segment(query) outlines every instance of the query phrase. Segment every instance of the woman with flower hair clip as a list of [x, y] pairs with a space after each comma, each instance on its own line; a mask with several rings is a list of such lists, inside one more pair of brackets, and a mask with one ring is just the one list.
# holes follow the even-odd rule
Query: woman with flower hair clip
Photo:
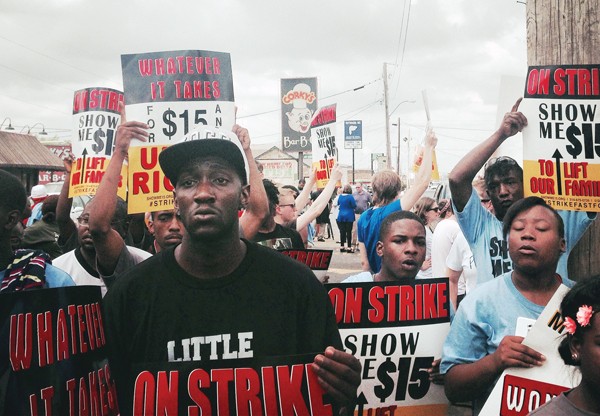
[[600, 275], [578, 282], [565, 296], [561, 304], [561, 312], [565, 320], [565, 328], [562, 341], [558, 349], [565, 364], [579, 367], [582, 376], [580, 384], [572, 389], [562, 393], [530, 414], [539, 416], [550, 415], [600, 415], [600, 314], [596, 312], [600, 311]]

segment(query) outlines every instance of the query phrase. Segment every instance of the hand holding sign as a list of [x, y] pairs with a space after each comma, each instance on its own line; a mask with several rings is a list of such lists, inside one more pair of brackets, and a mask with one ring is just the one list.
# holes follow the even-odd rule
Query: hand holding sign
[[145, 123], [134, 121], [126, 121], [125, 106], [122, 101], [118, 103], [121, 116], [121, 123], [117, 130], [115, 149], [115, 154], [118, 153], [126, 157], [130, 146], [131, 140], [135, 139], [146, 142], [149, 135], [147, 129], [150, 127]]
[[232, 129], [232, 131], [238, 138], [241, 144], [244, 151], [246, 151], [251, 148], [250, 147], [250, 138], [248, 130], [244, 128], [237, 124], [235, 124]]
[[338, 350], [332, 347], [328, 347], [324, 353], [316, 356], [312, 367], [318, 377], [319, 384], [332, 396], [334, 400], [342, 406], [340, 414], [352, 414], [352, 410], [356, 397], [356, 393], [361, 381], [361, 371], [362, 367], [360, 361], [352, 355], [343, 351]]
[[500, 343], [497, 349], [492, 355], [494, 362], [499, 373], [510, 367], [521, 367], [530, 368], [534, 366], [541, 366], [545, 360], [545, 356], [525, 345], [522, 342], [524, 338], [519, 336], [505, 336]]

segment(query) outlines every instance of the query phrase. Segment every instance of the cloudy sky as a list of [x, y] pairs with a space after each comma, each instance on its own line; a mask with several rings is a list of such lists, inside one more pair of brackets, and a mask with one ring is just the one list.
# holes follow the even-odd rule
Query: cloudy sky
[[[370, 153], [385, 152], [385, 118], [382, 75], [385, 62], [388, 68], [389, 108], [393, 124], [401, 119], [401, 137], [411, 137], [413, 145], [422, 139], [426, 122], [422, 93], [426, 89], [433, 124], [439, 139], [437, 154], [441, 172], [448, 172], [465, 153], [496, 129], [498, 116], [509, 109], [501, 94], [501, 83], [508, 79], [523, 78], [526, 72], [526, 6], [514, 0], [306, 0], [300, 3], [281, 0], [175, 0], [168, 2], [153, 0], [96, 1], [86, 0], [0, 0], [0, 121], [9, 116], [17, 131], [41, 122], [50, 135], [70, 141], [71, 133], [73, 91], [83, 88], [101, 86], [122, 89], [120, 54], [193, 49], [231, 53], [238, 122], [249, 128], [254, 143], [280, 145], [281, 128], [279, 94], [281, 78], [318, 76], [320, 105], [338, 104], [338, 137], [343, 134], [343, 120], [363, 119], [363, 150], [356, 152], [356, 168], [370, 167]], [[341, 150], [340, 161], [351, 165], [351, 151]], [[402, 168], [406, 165], [406, 142], [401, 142], [400, 157]], [[390, 126], [392, 145], [396, 146], [398, 131], [396, 126]], [[517, 99], [518, 88], [508, 99]]]

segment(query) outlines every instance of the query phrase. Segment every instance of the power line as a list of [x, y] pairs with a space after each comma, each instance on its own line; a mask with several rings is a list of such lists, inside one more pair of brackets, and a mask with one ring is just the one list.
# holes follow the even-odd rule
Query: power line
[[[380, 80], [380, 78], [374, 80], [357, 87], [340, 92], [324, 97], [318, 99], [325, 100], [337, 96], [351, 92], [354, 92], [364, 88]], [[281, 107], [276, 109], [270, 110], [258, 113], [251, 114], [242, 116], [238, 116], [237, 119], [241, 119], [253, 117], [266, 114], [277, 112], [281, 111]]]

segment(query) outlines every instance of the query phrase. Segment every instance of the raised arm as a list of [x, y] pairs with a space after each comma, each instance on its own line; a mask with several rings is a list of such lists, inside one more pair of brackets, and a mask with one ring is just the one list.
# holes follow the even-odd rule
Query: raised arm
[[56, 210], [56, 219], [59, 229], [59, 235], [58, 244], [62, 246], [66, 243], [73, 234], [77, 233], [77, 226], [70, 217], [70, 213], [72, 206], [72, 198], [69, 198], [68, 194], [69, 192], [70, 176], [72, 168], [73, 159], [71, 155], [68, 155], [63, 161], [66, 171], [66, 175], [58, 200]]
[[432, 169], [432, 159], [433, 151], [437, 143], [437, 138], [431, 128], [428, 128], [425, 138], [425, 142], [422, 162], [415, 177], [415, 181], [411, 187], [405, 191], [400, 200], [402, 210], [406, 211], [411, 210], [414, 205], [421, 197], [428, 187], [431, 179]]
[[301, 192], [295, 200], [295, 205], [298, 212], [302, 211], [309, 201], [311, 192], [316, 182], [316, 175], [317, 169], [313, 168], [311, 175], [305, 185]]
[[513, 106], [510, 113], [506, 113], [500, 126], [490, 137], [467, 153], [453, 169], [450, 173], [448, 178], [453, 202], [458, 211], [462, 211], [471, 196], [472, 190], [472, 182], [478, 172], [497, 149], [505, 140], [523, 129], [527, 124], [527, 119], [518, 109], [520, 103], [523, 98], [519, 98]]
[[318, 217], [328, 204], [334, 191], [335, 191], [337, 182], [341, 180], [342, 176], [342, 170], [335, 164], [330, 173], [330, 178], [327, 184], [321, 193], [304, 213], [297, 218], [296, 229], [300, 230], [307, 226], [313, 220]]
[[262, 178], [257, 166], [250, 147], [250, 137], [247, 129], [235, 124], [232, 130], [239, 139], [248, 161], [249, 169], [249, 180], [250, 190], [248, 203], [240, 219], [240, 225], [243, 232], [243, 236], [247, 239], [252, 239], [258, 231], [262, 222], [269, 212], [269, 204], [265, 189], [262, 182]]
[[90, 216], [89, 227], [96, 251], [98, 267], [103, 274], [112, 274], [114, 270], [125, 243], [121, 235], [111, 226], [116, 209], [118, 185], [121, 179], [121, 168], [127, 156], [131, 141], [135, 139], [145, 141], [148, 136], [148, 127], [145, 123], [134, 121], [125, 121], [124, 105], [121, 105], [121, 124], [117, 130], [115, 149], [90, 206], [89, 212]]

